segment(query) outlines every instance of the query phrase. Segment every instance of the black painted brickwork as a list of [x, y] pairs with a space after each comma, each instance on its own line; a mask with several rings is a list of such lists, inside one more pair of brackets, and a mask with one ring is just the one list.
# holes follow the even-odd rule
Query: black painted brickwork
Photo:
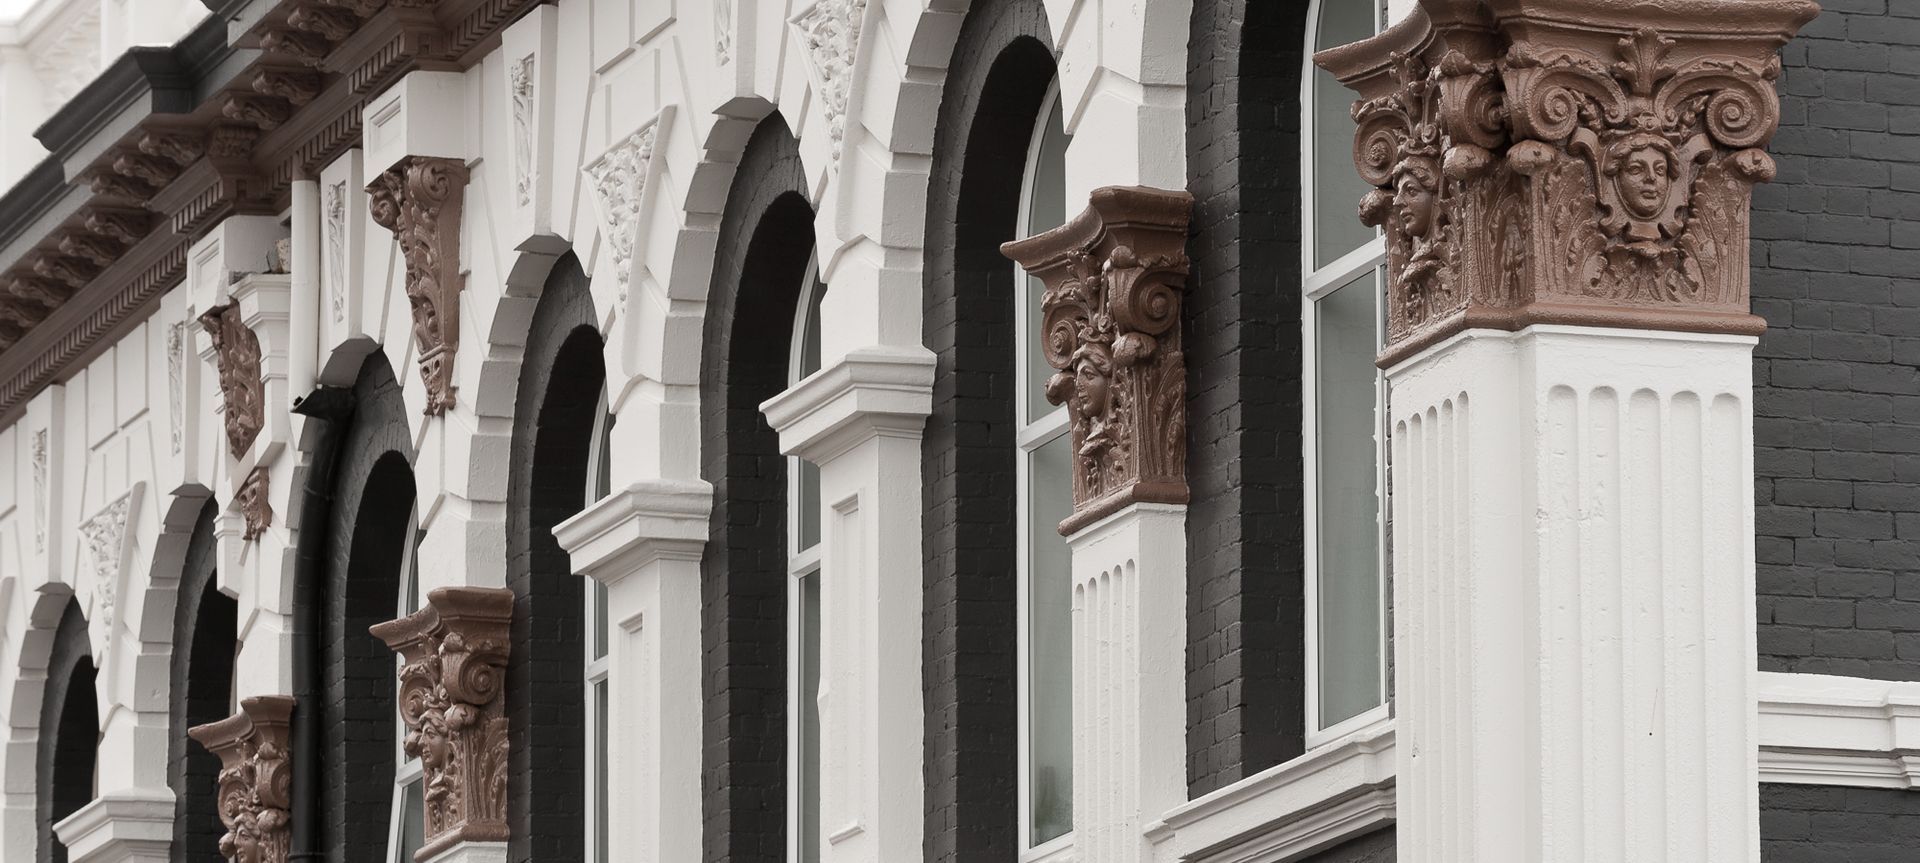
[[1900, 789], [1876, 789], [1777, 784], [1760, 785], [1762, 863], [1911, 863], [1920, 848], [1920, 794]]
[[1016, 550], [1014, 271], [997, 246], [1014, 238], [1026, 151], [1054, 67], [1044, 6], [1037, 0], [984, 0], [969, 8], [944, 85], [928, 191], [923, 301], [924, 337], [937, 359], [932, 408], [923, 441], [923, 681], [926, 832], [923, 859], [940, 862], [1015, 859], [1019, 848], [1017, 799]]
[[1755, 352], [1755, 414], [1759, 648], [1761, 669], [1920, 680], [1920, 281], [1920, 18], [1920, 4], [1907, 0], [1825, 0], [1825, 12], [1783, 49], [1782, 125], [1771, 149], [1779, 165], [1779, 179], [1756, 190], [1753, 217], [1753, 309], [1771, 325]]
[[583, 509], [594, 424], [604, 375], [601, 338], [594, 326], [594, 308], [585, 273], [571, 253], [555, 263], [536, 305], [517, 385], [508, 492], [508, 587], [515, 595], [506, 693], [510, 748], [508, 782], [509, 861], [516, 862], [580, 859], [584, 841], [584, 583], [552, 535], [552, 527]]
[[778, 113], [761, 120], [736, 170], [721, 223], [704, 327], [701, 394], [702, 476], [715, 487], [710, 536], [702, 561], [703, 859], [711, 863], [777, 863], [785, 858], [786, 712], [786, 460], [758, 405], [786, 388], [789, 342], [799, 293], [812, 247], [812, 209], [805, 196], [806, 181], [795, 141]]
[[88, 625], [76, 600], [69, 596], [55, 631], [46, 671], [36, 743], [36, 863], [68, 863], [67, 849], [58, 839], [51, 827], [92, 801], [100, 716], [95, 698], [96, 671], [92, 663]]
[[203, 505], [190, 538], [179, 583], [173, 623], [173, 651], [170, 658], [168, 781], [176, 796], [175, 809], [176, 831], [169, 858], [174, 863], [225, 863], [217, 844], [224, 831], [217, 809], [219, 758], [186, 736], [188, 728], [229, 717], [237, 622], [236, 602], [218, 590], [215, 565], [216, 548], [213, 530], [218, 514], [217, 504], [210, 499]]
[[1189, 253], [1193, 263], [1184, 317], [1188, 386], [1188, 473], [1194, 499], [1188, 513], [1188, 770], [1190, 795], [1203, 795], [1301, 753], [1304, 733], [1303, 544], [1300, 381], [1300, 75], [1302, 67], [1306, 0], [1195, 0], [1189, 49], [1187, 118], [1189, 189], [1196, 199]]

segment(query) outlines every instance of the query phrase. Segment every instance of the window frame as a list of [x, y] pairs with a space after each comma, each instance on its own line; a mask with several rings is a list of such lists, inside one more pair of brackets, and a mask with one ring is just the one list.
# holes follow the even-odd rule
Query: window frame
[[[1384, 345], [1386, 301], [1383, 288], [1386, 242], [1382, 231], [1323, 266], [1317, 266], [1316, 208], [1318, 163], [1316, 77], [1320, 72], [1310, 60], [1319, 46], [1321, 16], [1327, 0], [1313, 0], [1307, 14], [1301, 95], [1301, 364], [1303, 546], [1304, 550], [1305, 746], [1310, 749], [1330, 743], [1391, 716], [1389, 606], [1391, 598], [1388, 564], [1387, 502], [1388, 388], [1384, 372], [1374, 369], [1374, 452], [1375, 460], [1377, 617], [1380, 636], [1377, 705], [1331, 725], [1321, 724], [1320, 572], [1319, 453], [1319, 302], [1373, 269], [1376, 273], [1375, 350]], [[1374, 11], [1374, 32], [1381, 31], [1380, 12]]]
[[[405, 832], [407, 824], [407, 790], [418, 784], [424, 801], [424, 767], [420, 758], [409, 756], [405, 751], [405, 741], [409, 732], [396, 701], [395, 722], [395, 764], [385, 856], [387, 863], [413, 863], [412, 854], [405, 849]], [[408, 617], [423, 607], [424, 598], [419, 589], [418, 551], [425, 534], [420, 528], [417, 504], [409, 510], [406, 536], [403, 541], [399, 583], [396, 599], [397, 618]], [[400, 681], [397, 672], [395, 678], [396, 700], [400, 697]], [[404, 659], [395, 654], [396, 669], [405, 667]], [[424, 842], [425, 820], [423, 811], [419, 814]]]
[[[806, 777], [802, 763], [806, 734], [815, 734], [814, 747], [823, 747], [820, 729], [805, 724], [806, 711], [802, 696], [806, 645], [805, 608], [807, 581], [812, 578], [824, 597], [822, 553], [825, 524], [824, 512], [816, 512], [816, 524], [821, 532], [808, 547], [801, 548], [805, 506], [825, 507], [821, 499], [805, 500], [803, 474], [811, 465], [799, 456], [787, 456], [786, 523], [788, 556], [786, 588], [787, 776], [786, 801], [786, 859], [792, 863], [806, 863], [819, 857], [808, 857], [802, 844], [805, 783], [813, 778], [815, 793], [824, 798], [824, 784], [819, 777]], [[789, 342], [788, 387], [792, 387], [821, 369], [808, 369], [807, 348], [809, 329], [821, 311], [817, 306], [828, 287], [819, 277], [817, 255], [809, 259], [797, 304]], [[824, 839], [824, 824], [813, 824], [815, 839]], [[815, 800], [814, 812], [820, 813], [822, 800]]]
[[[610, 809], [603, 797], [608, 796], [611, 780], [608, 763], [610, 733], [601, 728], [600, 716], [609, 710], [613, 694], [609, 679], [612, 627], [608, 617], [605, 584], [586, 576], [582, 622], [584, 763], [583, 857], [586, 863], [610, 863], [610, 849]], [[583, 510], [611, 494], [610, 464], [610, 429], [615, 419], [609, 410], [606, 386], [602, 384], [590, 439]], [[608, 642], [608, 651], [595, 656], [601, 640]]]

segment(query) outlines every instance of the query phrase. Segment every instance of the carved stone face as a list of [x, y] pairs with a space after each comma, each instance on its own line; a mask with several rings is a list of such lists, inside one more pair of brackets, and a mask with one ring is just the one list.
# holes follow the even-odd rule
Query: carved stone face
[[1396, 171], [1395, 192], [1392, 202], [1393, 216], [1405, 236], [1426, 238], [1432, 229], [1436, 204], [1437, 178], [1428, 165], [1410, 162], [1404, 164]]
[[1665, 153], [1652, 146], [1642, 146], [1628, 152], [1618, 167], [1615, 182], [1619, 197], [1631, 215], [1639, 219], [1646, 220], [1659, 218], [1665, 209], [1672, 179], [1672, 164]]
[[1104, 417], [1111, 403], [1111, 362], [1094, 351], [1082, 349], [1074, 363], [1075, 383], [1074, 395], [1076, 406], [1083, 417]]

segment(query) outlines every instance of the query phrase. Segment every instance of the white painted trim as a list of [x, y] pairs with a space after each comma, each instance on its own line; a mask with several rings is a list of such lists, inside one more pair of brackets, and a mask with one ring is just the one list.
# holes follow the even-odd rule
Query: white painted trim
[[1759, 676], [1760, 779], [1768, 782], [1904, 789], [1920, 788], [1920, 681], [1895, 682], [1826, 675], [1762, 672]]
[[1395, 726], [1391, 718], [1380, 720], [1296, 758], [1173, 809], [1145, 829], [1147, 837], [1156, 847], [1155, 859], [1169, 863], [1275, 863], [1301, 857], [1387, 825], [1395, 820]]

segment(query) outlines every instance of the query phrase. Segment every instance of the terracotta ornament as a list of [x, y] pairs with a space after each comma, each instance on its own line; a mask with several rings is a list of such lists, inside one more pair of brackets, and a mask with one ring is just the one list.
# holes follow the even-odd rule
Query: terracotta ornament
[[1048, 402], [1069, 407], [1074, 464], [1074, 513], [1059, 526], [1065, 536], [1135, 502], [1186, 503], [1190, 494], [1185, 478], [1185, 371], [1181, 343], [1181, 306], [1189, 264], [1184, 248], [1192, 201], [1188, 193], [1136, 187], [1104, 187], [1092, 192], [1088, 209], [1057, 229], [1003, 245], [1002, 252], [1044, 283], [1041, 337], [1044, 357], [1057, 372], [1046, 382]]
[[1384, 228], [1388, 253], [1388, 344], [1379, 361], [1388, 366], [1463, 328], [1514, 329], [1541, 322], [1757, 335], [1766, 324], [1749, 312], [1747, 245], [1751, 187], [1772, 178], [1775, 165], [1764, 149], [1779, 121], [1777, 49], [1819, 10], [1808, 0], [1652, 0], [1631, 10], [1576, 0], [1425, 0], [1407, 19], [1377, 37], [1317, 54], [1314, 60], [1361, 94], [1352, 111], [1357, 127], [1354, 157], [1361, 176], [1376, 188], [1359, 205], [1362, 222]]
[[259, 538], [271, 524], [274, 513], [269, 498], [270, 473], [265, 465], [254, 468], [235, 496], [234, 503], [243, 515], [244, 525], [243, 539], [250, 542]]
[[458, 343], [459, 296], [461, 287], [459, 236], [467, 168], [461, 160], [409, 156], [367, 186], [374, 221], [394, 233], [406, 261], [406, 290], [411, 306], [421, 374], [427, 390], [426, 414], [439, 415], [454, 404], [453, 359]]
[[261, 350], [257, 337], [242, 321], [239, 307], [230, 303], [212, 308], [200, 316], [199, 321], [211, 337], [215, 350], [224, 407], [224, 424], [230, 455], [235, 459], [243, 459], [264, 425], [264, 391], [261, 376]]
[[408, 730], [403, 750], [421, 761], [424, 772], [424, 844], [414, 859], [423, 862], [464, 841], [495, 842], [509, 838], [506, 816], [508, 733], [504, 696], [514, 595], [506, 589], [463, 587], [432, 590], [427, 605], [409, 616], [373, 626], [369, 630], [401, 656], [399, 710]]
[[228, 832], [219, 841], [220, 852], [232, 863], [285, 863], [289, 854], [292, 759], [289, 747], [290, 720], [295, 701], [290, 695], [248, 697], [241, 702], [241, 711], [224, 720], [191, 728], [187, 734], [221, 759], [222, 768], [218, 776], [218, 812]]

